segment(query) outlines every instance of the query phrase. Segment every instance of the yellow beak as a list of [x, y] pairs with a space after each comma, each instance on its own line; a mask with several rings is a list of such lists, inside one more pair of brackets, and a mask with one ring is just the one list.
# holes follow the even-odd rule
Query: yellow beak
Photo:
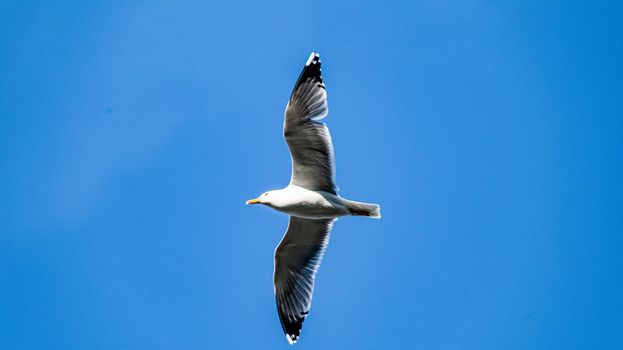
[[251, 199], [247, 201], [246, 202], [247, 205], [253, 204], [257, 204], [260, 203], [260, 199], [258, 198], [254, 199]]

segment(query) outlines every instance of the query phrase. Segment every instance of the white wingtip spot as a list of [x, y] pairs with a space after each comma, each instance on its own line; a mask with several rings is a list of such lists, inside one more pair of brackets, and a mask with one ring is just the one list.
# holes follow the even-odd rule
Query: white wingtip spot
[[296, 342], [296, 340], [291, 339], [290, 335], [288, 334], [285, 335], [287, 340], [290, 345], [294, 345]]
[[319, 57], [319, 54], [318, 54], [314, 52], [312, 52], [309, 57], [305, 65], [305, 66], [309, 66], [313, 60], [314, 58]]

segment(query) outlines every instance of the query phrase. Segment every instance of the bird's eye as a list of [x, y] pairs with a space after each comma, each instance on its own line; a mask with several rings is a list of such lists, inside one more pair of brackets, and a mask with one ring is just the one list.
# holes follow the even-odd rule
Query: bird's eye
[[262, 196], [266, 196], [267, 194], [268, 193], [263, 193]]

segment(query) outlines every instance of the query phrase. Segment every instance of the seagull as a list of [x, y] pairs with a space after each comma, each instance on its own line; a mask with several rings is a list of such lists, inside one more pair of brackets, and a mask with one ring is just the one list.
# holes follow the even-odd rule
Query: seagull
[[329, 241], [330, 233], [334, 222], [340, 216], [363, 216], [380, 219], [380, 205], [353, 201], [338, 196], [335, 181], [335, 170], [332, 140], [327, 125], [318, 121], [328, 115], [327, 95], [321, 74], [321, 63], [319, 54], [312, 52], [307, 61], [294, 87], [285, 111], [283, 133], [291, 154], [292, 164], [292, 173], [289, 185], [282, 189], [265, 192], [257, 198], [249, 200], [245, 204], [262, 204], [278, 211], [289, 215], [289, 224], [285, 234], [276, 248], [274, 255], [274, 290], [280, 322], [288, 342], [292, 345], [298, 340], [303, 323], [310, 309], [316, 274]]

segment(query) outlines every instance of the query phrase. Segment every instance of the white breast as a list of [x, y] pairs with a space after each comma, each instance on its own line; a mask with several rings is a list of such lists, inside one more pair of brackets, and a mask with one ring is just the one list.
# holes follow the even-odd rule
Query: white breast
[[277, 210], [293, 216], [315, 219], [328, 218], [333, 218], [349, 214], [349, 212], [343, 204], [340, 197], [333, 194], [321, 191], [311, 191], [295, 185], [291, 185], [280, 191], [271, 199], [269, 206]]

